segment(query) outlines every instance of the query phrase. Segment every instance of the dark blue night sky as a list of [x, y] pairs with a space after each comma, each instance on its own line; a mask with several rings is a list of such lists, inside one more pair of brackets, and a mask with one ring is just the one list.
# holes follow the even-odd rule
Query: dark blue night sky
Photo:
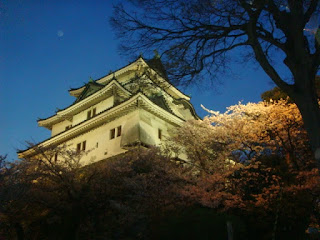
[[[97, 79], [107, 74], [112, 70], [116, 70], [127, 64], [129, 60], [119, 54], [117, 50], [118, 41], [109, 25], [109, 19], [112, 13], [112, 5], [118, 1], [94, 1], [80, 0], [76, 1], [48, 0], [12, 0], [0, 2], [0, 108], [1, 112], [0, 125], [0, 155], [8, 154], [8, 160], [17, 160], [16, 149], [25, 149], [24, 141], [39, 142], [51, 136], [48, 130], [38, 127], [36, 121], [38, 117], [45, 118], [54, 114], [57, 108], [63, 108], [71, 104], [75, 99], [68, 94], [68, 89], [78, 87], [88, 81], [90, 77]], [[191, 100], [198, 114], [202, 117], [206, 115], [205, 111], [201, 109], [200, 103], [212, 110], [224, 111], [226, 107], [241, 102], [259, 102], [261, 93], [273, 87], [269, 79], [259, 66], [247, 64], [231, 64], [232, 73], [219, 79], [219, 83], [207, 84], [211, 79], [204, 79], [203, 86], [180, 89], [185, 93], [192, 96]]]

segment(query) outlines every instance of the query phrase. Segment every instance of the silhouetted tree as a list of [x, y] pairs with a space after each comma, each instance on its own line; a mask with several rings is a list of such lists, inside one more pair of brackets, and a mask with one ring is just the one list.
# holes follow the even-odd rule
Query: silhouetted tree
[[[291, 104], [292, 102], [292, 101], [284, 91], [283, 91], [278, 87], [274, 87], [273, 89], [266, 91], [261, 94], [261, 99], [265, 101], [275, 100], [276, 101], [281, 99], [285, 99], [289, 98], [288, 100]], [[316, 90], [319, 100], [320, 98], [320, 76], [317, 76], [316, 79]]]
[[149, 227], [152, 219], [160, 217], [168, 212], [187, 205], [180, 192], [185, 181], [180, 173], [180, 167], [173, 161], [161, 155], [158, 149], [151, 149], [137, 148], [126, 153], [109, 159], [85, 166], [80, 163], [83, 152], [78, 153], [69, 149], [65, 146], [48, 148], [41, 148], [34, 145], [35, 152], [34, 156], [9, 165], [5, 164], [4, 158], [0, 157], [0, 237], [2, 233], [8, 239], [76, 239], [120, 239], [124, 238], [141, 239], [152, 239]]
[[[242, 47], [248, 54], [252, 53], [255, 59], [274, 83], [296, 103], [303, 117], [304, 123], [314, 152], [319, 151], [316, 157], [320, 168], [320, 112], [315, 85], [315, 77], [319, 69], [320, 59], [320, 33], [318, 25], [320, 2], [316, 0], [230, 0], [223, 1], [207, 0], [150, 0], [127, 0], [133, 4], [125, 8], [120, 4], [116, 6], [111, 20], [118, 35], [123, 41], [123, 52], [132, 52], [157, 49], [163, 53], [163, 59], [167, 67], [169, 78], [178, 81], [182, 84], [188, 84], [203, 77], [206, 73], [211, 77], [217, 74], [217, 71], [228, 67], [231, 58], [236, 60], [236, 55], [232, 50]], [[286, 74], [279, 68], [281, 64], [287, 69]]]
[[28, 168], [27, 164], [19, 161], [15, 162], [5, 162], [6, 156], [0, 156], [0, 234], [2, 233], [7, 239], [16, 239], [21, 240], [25, 239], [25, 230], [24, 226], [29, 224], [29, 223], [37, 220], [41, 214], [41, 210], [34, 204], [31, 204], [29, 192], [31, 183], [27, 177], [26, 172]]

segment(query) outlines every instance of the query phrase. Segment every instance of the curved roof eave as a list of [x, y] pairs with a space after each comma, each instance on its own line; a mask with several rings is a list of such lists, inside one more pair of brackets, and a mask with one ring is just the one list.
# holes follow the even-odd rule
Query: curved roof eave
[[201, 118], [196, 112], [195, 109], [191, 103], [185, 99], [181, 98], [179, 99], [177, 99], [174, 101], [181, 102], [181, 104], [185, 105], [186, 104], [189, 108], [191, 112], [192, 115], [198, 120], [202, 119]]
[[64, 119], [64, 115], [67, 114], [67, 110], [72, 107], [76, 107], [78, 105], [87, 101], [86, 105], [87, 104], [97, 97], [102, 90], [106, 91], [111, 90], [107, 88], [111, 88], [114, 86], [118, 87], [122, 92], [129, 96], [133, 95], [121, 85], [117, 80], [113, 79], [109, 84], [105, 86], [101, 89], [88, 97], [67, 107], [56, 112], [56, 114], [47, 118], [37, 120], [39, 126], [41, 126], [51, 129], [51, 125], [55, 123], [57, 121], [61, 119]]

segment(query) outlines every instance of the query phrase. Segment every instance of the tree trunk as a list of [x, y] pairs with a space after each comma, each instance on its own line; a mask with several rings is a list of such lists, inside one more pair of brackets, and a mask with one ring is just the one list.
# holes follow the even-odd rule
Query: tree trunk
[[23, 240], [24, 238], [24, 232], [23, 228], [20, 223], [15, 223], [14, 226], [16, 232], [17, 238], [17, 240]]
[[291, 97], [296, 104], [302, 116], [304, 123], [304, 125], [309, 137], [311, 147], [315, 156], [317, 166], [320, 170], [320, 109], [318, 104], [317, 99], [316, 93], [312, 94], [314, 90], [310, 91], [300, 91], [299, 93], [295, 92]]
[[233, 240], [233, 231], [232, 222], [231, 221], [227, 221], [226, 224], [227, 226], [228, 240]]

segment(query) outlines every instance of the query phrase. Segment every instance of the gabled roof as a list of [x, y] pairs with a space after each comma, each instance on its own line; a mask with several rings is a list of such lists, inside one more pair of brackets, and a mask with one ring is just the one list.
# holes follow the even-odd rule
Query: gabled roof
[[[128, 67], [129, 69], [142, 57], [139, 57], [139, 58], [130, 63], [123, 67], [113, 72], [111, 72], [104, 76], [94, 81], [95, 82], [99, 84], [106, 84], [113, 79], [117, 78], [123, 71], [128, 71]], [[72, 88], [69, 90], [69, 94], [72, 96], [78, 97], [85, 88], [85, 86], [82, 86], [78, 88]]]
[[158, 106], [173, 114], [174, 114], [171, 109], [168, 105], [166, 101], [162, 95], [158, 96], [155, 95], [155, 96], [148, 97], [150, 100]]
[[92, 82], [87, 83], [85, 86], [85, 88], [78, 97], [75, 102], [78, 102], [84, 99], [89, 96], [98, 91], [104, 87], [104, 85], [97, 83], [92, 81]]
[[[94, 81], [97, 83], [104, 85], [111, 81], [114, 78], [118, 78], [123, 74], [130, 71], [136, 71], [142, 67], [146, 68], [147, 67], [152, 69], [155, 75], [158, 75], [160, 78], [157, 84], [164, 85], [165, 91], [174, 98], [177, 99], [183, 98], [190, 101], [190, 97], [186, 95], [176, 88], [169, 82], [166, 71], [160, 59], [161, 58], [156, 57], [150, 60], [146, 60], [140, 56], [139, 58], [125, 66], [119, 69], [112, 73], [110, 73]], [[70, 95], [77, 97], [85, 90], [85, 85], [78, 88], [74, 88], [69, 90]]]
[[163, 78], [168, 81], [169, 81], [167, 74], [167, 73], [164, 66], [163, 66], [162, 62], [159, 57], [155, 57], [151, 59], [146, 61], [146, 62], [149, 66], [151, 68], [155, 71]]
[[196, 112], [193, 106], [190, 102], [186, 100], [181, 98], [182, 99], [176, 99], [172, 102], [175, 104], [181, 104], [185, 107], [189, 109], [191, 113], [195, 118], [196, 119], [201, 119]]
[[41, 126], [46, 127], [50, 130], [52, 125], [64, 119], [68, 119], [70, 116], [75, 114], [94, 104], [95, 104], [104, 99], [112, 95], [114, 90], [118, 91], [119, 94], [129, 98], [132, 94], [128, 91], [118, 82], [114, 79], [108, 84], [99, 90], [91, 94], [83, 99], [79, 101], [74, 102], [71, 106], [69, 106], [64, 109], [57, 111], [56, 114], [47, 118], [38, 120], [38, 125]]

